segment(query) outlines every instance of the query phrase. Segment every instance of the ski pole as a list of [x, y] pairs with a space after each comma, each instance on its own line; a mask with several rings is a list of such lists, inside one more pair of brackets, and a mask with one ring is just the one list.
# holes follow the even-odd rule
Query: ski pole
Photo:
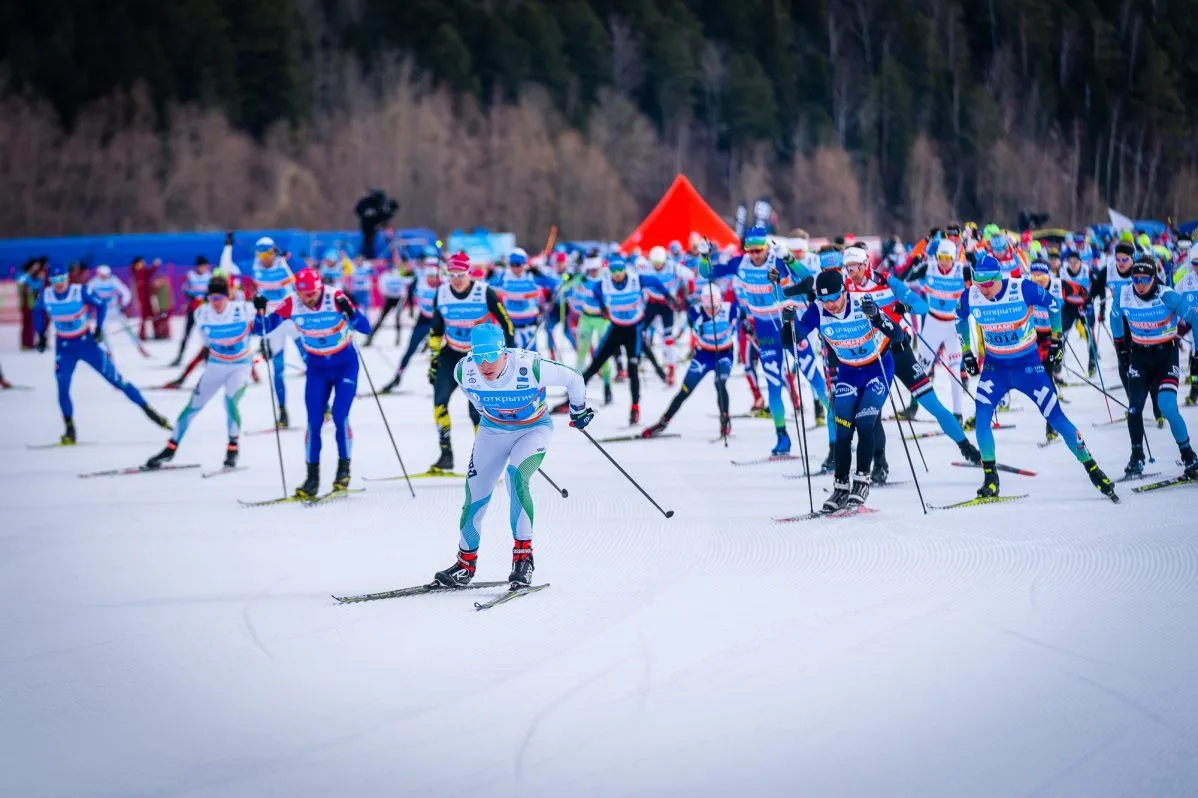
[[[907, 422], [912, 438], [916, 444], [917, 451], [921, 457], [921, 461], [925, 469], [925, 473], [931, 473], [926, 461], [926, 459], [923, 454], [919, 439], [915, 432], [912, 419], [908, 417]], [[896, 416], [900, 429], [900, 434], [902, 434], [902, 420], [896, 412]], [[913, 393], [910, 398], [914, 399]]]
[[[976, 404], [976, 400], [966, 384], [958, 377], [948, 365], [938, 351], [934, 351], [935, 359], [943, 366], [945, 371], [949, 373], [951, 378], [961, 387], [966, 395]], [[921, 333], [917, 332], [916, 334], [920, 341], [930, 350], [933, 350]]]
[[674, 516], [674, 510], [664, 510], [644, 489], [606, 450], [603, 446], [590, 435], [585, 428], [578, 429], [617, 469], [625, 478], [629, 480], [646, 499], [668, 519]]
[[373, 396], [376, 402], [386, 430], [412, 497], [415, 498], [415, 493], [409, 476], [400, 454], [378, 395], [361, 351], [356, 344], [350, 342], [357, 353], [361, 368], [366, 377]]
[[[273, 381], [271, 348], [264, 334], [262, 341], [264, 359], [268, 375], [267, 387], [272, 408], [272, 418], [274, 423], [275, 433], [283, 492], [282, 496], [287, 497], [289, 493], [286, 486], [285, 475], [281, 445], [281, 435], [278, 424], [278, 416], [275, 401], [275, 387]], [[262, 311], [258, 313], [263, 322], [263, 330], [265, 330], [265, 315]]]
[[924, 515], [928, 513], [927, 506], [923, 498], [922, 493], [914, 467], [907, 442], [903, 432], [901, 421], [897, 420], [897, 405], [895, 401], [894, 392], [889, 392], [889, 396], [892, 410], [896, 415], [896, 421], [900, 431], [900, 436], [909, 466], [916, 488]]
[[1092, 382], [1083, 375], [1066, 364], [1062, 364], [1062, 367], [1071, 374], [1080, 379], [1086, 384], [1103, 394], [1110, 400], [1114, 402], [1126, 410], [1128, 406], [1112, 395], [1108, 393], [1098, 385]]
[[[717, 414], [720, 418], [721, 436], [723, 439], [724, 448], [728, 448], [728, 439], [725, 433], [725, 425], [723, 422], [723, 416], [724, 410], [719, 405], [720, 396], [717, 384], [716, 396], [717, 402]], [[710, 304], [715, 307], [714, 285], [713, 281], [708, 280], [708, 291]], [[711, 338], [715, 341], [715, 319], [711, 319]], [[719, 375], [718, 358], [717, 360], [717, 367], [715, 376], [718, 382]]]
[[[810, 467], [804, 421], [801, 408], [801, 388], [798, 380], [797, 365], [798, 361], [796, 349], [798, 343], [794, 335], [795, 327], [792, 323], [792, 343], [791, 359], [786, 358], [786, 354], [782, 347], [781, 334], [785, 323], [781, 310], [777, 310], [779, 330], [779, 350], [783, 357], [783, 362], [779, 364], [780, 368], [784, 367], [795, 376], [795, 393], [791, 395], [792, 405], [796, 426], [796, 436], [799, 440], [806, 478], [809, 496], [809, 511], [814, 514], [813, 492], [810, 474]], [[773, 283], [773, 295], [780, 306], [784, 300], [780, 297], [781, 290], [780, 283]], [[790, 389], [789, 380], [786, 380], [786, 391]]]
[[538, 472], [547, 482], [560, 494], [563, 499], [568, 498], [569, 495], [567, 490], [560, 487], [541, 469], [538, 468]]

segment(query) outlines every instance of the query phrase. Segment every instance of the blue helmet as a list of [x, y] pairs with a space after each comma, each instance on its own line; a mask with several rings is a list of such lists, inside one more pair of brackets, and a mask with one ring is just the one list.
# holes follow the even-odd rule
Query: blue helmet
[[626, 270], [628, 265], [626, 259], [621, 255], [617, 253], [612, 253], [608, 259], [608, 269], [612, 272], [622, 272]]
[[329, 262], [337, 262], [340, 258], [340, 254], [338, 250], [333, 248], [325, 250], [322, 260]]
[[988, 282], [1000, 278], [1002, 274], [1002, 268], [1000, 263], [993, 255], [986, 253], [979, 257], [973, 264], [973, 276], [974, 282]]
[[506, 351], [506, 342], [503, 331], [497, 324], [487, 323], [472, 327], [470, 339], [471, 345], [471, 358], [476, 362], [482, 362], [495, 363]]
[[744, 249], [766, 248], [767, 244], [768, 234], [765, 228], [761, 226], [754, 226], [745, 233], [744, 242]]
[[509, 253], [508, 260], [509, 265], [516, 266], [522, 266], [527, 264], [528, 260], [527, 253], [522, 248], [516, 247]]
[[69, 275], [69, 271], [66, 265], [59, 263], [55, 263], [50, 266], [48, 270], [48, 278], [51, 283], [59, 283], [66, 282]]
[[261, 253], [270, 252], [276, 249], [276, 245], [273, 239], [267, 236], [263, 236], [256, 241], [255, 246], [256, 252]]

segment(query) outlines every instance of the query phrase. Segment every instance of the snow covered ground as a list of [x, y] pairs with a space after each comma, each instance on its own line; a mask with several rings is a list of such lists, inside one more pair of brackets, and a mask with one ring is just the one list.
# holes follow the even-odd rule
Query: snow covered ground
[[[536, 579], [553, 587], [487, 612], [473, 611], [478, 594], [428, 596], [341, 606], [328, 596], [422, 584], [454, 557], [462, 486], [421, 481], [412, 500], [402, 482], [361, 482], [399, 472], [374, 401], [358, 400], [353, 412], [355, 485], [368, 491], [329, 506], [241, 509], [235, 499], [267, 499], [281, 492], [274, 436], [243, 438], [244, 471], [205, 481], [193, 471], [81, 480], [77, 473], [139, 464], [167, 438], [84, 365], [76, 373], [74, 392], [80, 448], [29, 451], [61, 434], [51, 354], [17, 353], [15, 329], [2, 328], [0, 362], [9, 380], [34, 389], [0, 393], [0, 752], [6, 796], [482, 795], [569, 796], [1081, 796], [1198, 795], [1198, 490], [1186, 487], [1107, 502], [1061, 443], [1039, 450], [1043, 423], [1025, 398], [999, 434], [999, 460], [1040, 471], [1034, 479], [1003, 474], [1004, 492], [1032, 494], [1020, 503], [922, 514], [894, 427], [888, 447], [893, 477], [908, 484], [874, 491], [874, 516], [776, 525], [770, 518], [807, 511], [806, 485], [793, 462], [734, 468], [729, 460], [763, 457], [774, 439], [769, 422], [740, 419], [728, 450], [717, 442], [713, 388], [705, 383], [671, 426], [681, 439], [614, 444], [608, 448], [677, 517], [666, 521], [577, 433], [560, 422], [544, 470], [571, 493], [565, 501], [536, 480]], [[408, 394], [382, 399], [409, 471], [422, 471], [438, 454], [422, 357], [405, 382]], [[1117, 476], [1129, 452], [1125, 427], [1093, 427], [1108, 416], [1099, 394], [1077, 387], [1067, 408], [1105, 469]], [[921, 441], [931, 473], [915, 463], [927, 502], [945, 504], [972, 496], [981, 472], [949, 466], [956, 447], [941, 438]], [[175, 461], [218, 467], [224, 447], [223, 407], [215, 401], [195, 422]], [[498, 490], [484, 528], [479, 578], [504, 579], [510, 562], [506, 493]], [[177, 343], [149, 344], [155, 360], [143, 362], [127, 341], [113, 335], [118, 363], [138, 385], [164, 382]], [[628, 387], [616, 385], [617, 404], [597, 410], [596, 435], [625, 431]], [[270, 425], [266, 384], [250, 388], [242, 404], [247, 431]], [[303, 476], [302, 431], [281, 438], [289, 491]], [[1179, 472], [1170, 434], [1152, 427], [1148, 436], [1164, 477]], [[466, 466], [471, 438], [464, 398], [452, 403], [458, 466]], [[377, 385], [386, 380], [398, 352], [377, 344], [365, 356]], [[655, 421], [671, 394], [648, 376], [642, 414]], [[153, 392], [150, 401], [173, 419], [187, 393]], [[302, 379], [288, 379], [293, 423], [303, 423]], [[336, 464], [332, 434], [325, 432], [324, 488]], [[738, 376], [731, 387], [735, 411], [748, 408], [748, 390]], [[822, 429], [810, 435], [820, 459], [827, 442]], [[816, 504], [832, 480], [815, 478]]]

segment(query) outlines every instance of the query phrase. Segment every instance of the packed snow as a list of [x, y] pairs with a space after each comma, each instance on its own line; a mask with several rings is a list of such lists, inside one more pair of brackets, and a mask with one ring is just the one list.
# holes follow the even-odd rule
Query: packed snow
[[[374, 399], [358, 399], [352, 412], [354, 485], [367, 491], [326, 505], [242, 509], [236, 500], [272, 499], [283, 492], [273, 434], [242, 437], [243, 471], [202, 480], [224, 457], [224, 408], [217, 399], [195, 420], [174, 461], [203, 469], [84, 480], [81, 473], [140, 464], [168, 437], [83, 364], [73, 386], [80, 447], [29, 451], [61, 435], [51, 353], [16, 352], [13, 328], [0, 329], [0, 362], [9, 381], [32, 389], [4, 391], [0, 505], [0, 740], [7, 796], [500, 795], [543, 796], [1139, 796], [1196, 794], [1198, 770], [1198, 489], [1187, 486], [1140, 496], [1120, 484], [1121, 505], [1102, 498], [1060, 441], [1042, 450], [1043, 420], [1023, 396], [997, 433], [999, 461], [1039, 471], [1034, 479], [1002, 473], [1003, 493], [1030, 493], [1022, 502], [923, 514], [893, 421], [887, 441], [893, 487], [874, 490], [871, 516], [778, 525], [772, 519], [809, 510], [800, 462], [732, 466], [767, 454], [775, 436], [768, 420], [736, 420], [728, 448], [718, 441], [714, 389], [706, 381], [670, 426], [678, 439], [611, 444], [608, 449], [675, 518], [667, 521], [578, 433], [559, 421], [543, 470], [570, 493], [564, 500], [536, 478], [535, 580], [553, 587], [482, 613], [472, 607], [486, 590], [339, 606], [331, 597], [421, 584], [453, 561], [463, 489], [459, 481], [419, 480], [414, 499], [403, 482], [363, 482], [401, 473]], [[409, 473], [423, 471], [439, 454], [422, 355], [405, 376], [404, 394], [381, 399]], [[944, 437], [924, 439], [911, 453], [926, 502], [944, 505], [972, 497], [982, 472], [951, 466], [957, 447]], [[1109, 419], [1103, 397], [1089, 388], [1071, 388], [1066, 408], [1108, 474], [1119, 476], [1130, 449], [1125, 426], [1094, 426]], [[511, 564], [506, 491], [498, 487], [484, 526], [478, 579], [503, 580]], [[138, 386], [165, 382], [177, 342], [151, 342], [147, 361], [121, 335], [110, 336], [119, 368]], [[280, 435], [288, 492], [303, 478], [303, 381], [296, 363], [288, 382], [293, 430]], [[595, 380], [595, 437], [628, 433], [628, 386], [615, 385], [616, 403], [602, 408]], [[263, 366], [241, 405], [247, 434], [271, 427], [271, 407]], [[399, 354], [387, 331], [363, 355], [376, 385], [387, 381]], [[1172, 437], [1149, 423], [1148, 437], [1162, 478], [1181, 473]], [[451, 401], [458, 470], [469, 462], [471, 430], [461, 393]], [[646, 370], [643, 421], [655, 421], [673, 393]], [[173, 420], [188, 391], [153, 391], [149, 401]], [[751, 398], [739, 371], [730, 384], [734, 412], [745, 412]], [[336, 460], [327, 424], [322, 489], [329, 489]], [[807, 433], [814, 461], [827, 454], [826, 430]], [[812, 479], [817, 507], [832, 479]], [[1106, 384], [1118, 385], [1109, 351]], [[1198, 412], [1183, 409], [1196, 434]]]

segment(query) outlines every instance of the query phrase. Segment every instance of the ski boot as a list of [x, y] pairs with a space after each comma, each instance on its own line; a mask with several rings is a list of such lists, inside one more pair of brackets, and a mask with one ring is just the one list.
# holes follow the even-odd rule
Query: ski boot
[[1191, 385], [1190, 391], [1184, 400], [1184, 406], [1193, 406], [1198, 403], [1198, 382], [1194, 382]]
[[998, 471], [994, 461], [982, 461], [982, 465], [984, 473], [983, 482], [982, 486], [978, 490], [976, 495], [980, 498], [991, 498], [999, 496], [999, 491], [1000, 485]]
[[339, 458], [333, 485], [333, 490], [347, 490], [350, 482], [350, 460], [347, 458]]
[[640, 414], [639, 405], [633, 404], [630, 409], [629, 418], [629, 426], [639, 424]]
[[964, 416], [960, 413], [953, 413], [953, 417], [957, 422], [964, 430]]
[[282, 429], [289, 429], [289, 418], [285, 406], [280, 405], [279, 408], [276, 424], [277, 428]]
[[304, 483], [295, 490], [295, 497], [304, 500], [314, 499], [319, 494], [319, 462], [315, 463], [307, 463], [307, 477]]
[[965, 439], [957, 443], [961, 454], [968, 463], [975, 465], [981, 465], [981, 455], [976, 446], [967, 439]]
[[389, 394], [394, 390], [400, 386], [402, 379], [403, 373], [402, 369], [396, 371], [394, 376], [380, 391], [381, 394]]
[[1184, 475], [1191, 480], [1198, 480], [1198, 454], [1196, 454], [1192, 447], [1187, 444], [1181, 450], [1182, 461], [1184, 469]]
[[236, 468], [239, 454], [238, 438], [230, 437], [226, 449], [226, 456], [222, 466], [228, 469]]
[[770, 451], [771, 456], [784, 456], [789, 455], [791, 448], [791, 441], [785, 427], [776, 427], [777, 441], [775, 447]]
[[818, 473], [819, 475], [834, 473], [835, 469], [835, 454], [834, 447], [830, 446], [828, 454], [824, 461], [821, 464]]
[[147, 404], [143, 409], [147, 417], [157, 425], [162, 428], [168, 430], [173, 430], [172, 426], [168, 420]]
[[963, 430], [967, 431], [971, 431], [976, 429], [976, 416], [971, 416], [967, 419], [966, 419], [962, 425]]
[[886, 484], [889, 474], [889, 469], [884, 450], [875, 454], [872, 471], [870, 474], [870, 480], [874, 486], [881, 486]]
[[732, 428], [729, 413], [723, 412], [720, 415], [720, 437], [730, 437], [732, 433]]
[[824, 514], [829, 514], [844, 509], [848, 501], [850, 494], [850, 483], [846, 482], [835, 481], [833, 491], [821, 507], [820, 512]]
[[603, 390], [603, 406], [609, 406], [614, 400], [612, 389], [610, 383], [604, 383]]
[[814, 403], [814, 425], [818, 428], [827, 426], [826, 415], [825, 409], [823, 403], [817, 399]]
[[534, 563], [531, 540], [514, 540], [512, 569], [508, 579], [509, 583], [509, 589], [514, 590], [531, 586], [531, 575], [534, 569]]
[[1155, 422], [1158, 429], [1163, 429], [1165, 425], [1166, 421], [1163, 415], [1155, 415]]
[[852, 484], [852, 488], [846, 502], [846, 508], [854, 508], [864, 505], [869, 494], [872, 475], [859, 472], [853, 475]]
[[1050, 423], [1046, 422], [1045, 429], [1046, 443], [1050, 443], [1056, 440], [1059, 436], [1059, 435]]
[[670, 419], [664, 416], [657, 423], [644, 429], [641, 434], [641, 437], [647, 439], [656, 437], [662, 434], [668, 426]]
[[759, 391], [754, 391], [754, 400], [749, 412], [753, 417], [760, 418], [769, 417], [770, 413], [768, 409], [764, 398]]
[[666, 374], [665, 381], [668, 387], [673, 387], [675, 384], [675, 375], [676, 367], [672, 364], [666, 365]]
[[163, 464], [172, 460], [175, 454], [177, 447], [177, 443], [173, 440], [168, 442], [165, 448], [161, 451], [147, 460], [144, 466], [145, 469], [152, 470], [160, 468]]
[[1092, 360], [1090, 360], [1087, 367], [1087, 374], [1090, 379], [1094, 379], [1097, 374], [1097, 364]]
[[466, 587], [475, 575], [477, 560], [477, 550], [467, 551], [459, 549], [455, 563], [449, 567], [435, 574], [432, 586], [439, 588], [446, 588], [450, 589]]
[[913, 421], [919, 409], [919, 405], [916, 399], [912, 397], [907, 408], [896, 413], [896, 418], [903, 421]]
[[1140, 477], [1144, 475], [1145, 457], [1144, 452], [1142, 447], [1133, 445], [1129, 461], [1124, 470], [1124, 478], [1130, 479]]
[[67, 446], [77, 444], [76, 431], [71, 417], [64, 417], [65, 429], [64, 433], [60, 438], [60, 444]]
[[1116, 493], [1114, 484], [1099, 467], [1096, 461], [1091, 460], [1086, 465], [1087, 473], [1093, 485], [1098, 489], [1113, 502], [1118, 503], [1120, 500]]
[[453, 446], [450, 446], [447, 435], [446, 440], [441, 440], [441, 457], [437, 459], [436, 463], [429, 466], [429, 473], [435, 473], [438, 471], [453, 471]]
[[618, 383], [622, 383], [627, 381], [628, 377], [627, 370], [623, 368], [619, 368], [615, 377], [614, 378], [614, 382]]

